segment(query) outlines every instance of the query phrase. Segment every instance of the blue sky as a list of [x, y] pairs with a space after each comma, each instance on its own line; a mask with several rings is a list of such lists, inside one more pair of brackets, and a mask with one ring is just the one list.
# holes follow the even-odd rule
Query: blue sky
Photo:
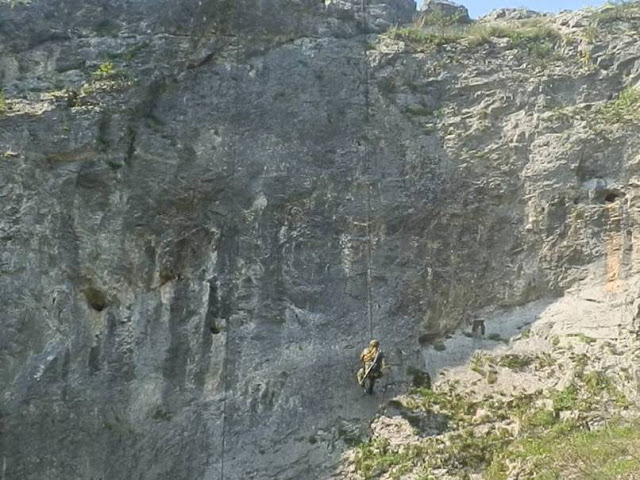
[[476, 18], [485, 14], [492, 10], [499, 8], [513, 8], [524, 7], [538, 11], [546, 11], [555, 12], [566, 9], [571, 10], [581, 9], [587, 6], [600, 6], [605, 4], [606, 0], [508, 0], [459, 0], [456, 2], [462, 4], [467, 7], [472, 18]]

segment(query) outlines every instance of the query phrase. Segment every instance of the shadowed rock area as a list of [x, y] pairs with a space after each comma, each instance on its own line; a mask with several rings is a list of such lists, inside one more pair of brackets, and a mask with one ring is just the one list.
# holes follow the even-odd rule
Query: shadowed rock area
[[[511, 20], [496, 30], [481, 22], [452, 34], [409, 25], [417, 11], [412, 0], [314, 0], [118, 1], [35, 0], [0, 4], [0, 328], [0, 479], [327, 479], [336, 469], [343, 451], [360, 437], [382, 402], [409, 388], [416, 371], [430, 370], [424, 353], [479, 312], [506, 312], [562, 295], [600, 261], [607, 288], [617, 292], [639, 265], [635, 246], [640, 165], [636, 92], [640, 81], [640, 47], [634, 35], [638, 12], [596, 18], [587, 12]], [[374, 397], [364, 397], [354, 381], [358, 355], [371, 337], [380, 338], [391, 368]], [[510, 35], [525, 28], [531, 35]]]

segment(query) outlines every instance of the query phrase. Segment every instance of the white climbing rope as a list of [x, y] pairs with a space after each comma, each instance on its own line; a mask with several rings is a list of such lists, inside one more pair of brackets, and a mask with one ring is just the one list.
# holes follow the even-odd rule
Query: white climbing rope
[[[367, 291], [367, 314], [369, 339], [373, 338], [372, 281], [372, 243], [371, 220], [371, 191], [373, 187], [371, 180], [371, 168], [367, 143], [368, 138], [365, 135], [364, 148], [364, 157], [367, 195], [366, 218], [367, 258], [367, 269], [366, 273]], [[365, 106], [365, 121], [364, 123], [367, 134], [369, 129], [370, 115], [370, 107], [369, 70], [367, 54], [367, 39], [365, 34], [363, 49], [364, 94]], [[361, 0], [361, 7], [363, 28], [366, 34], [368, 27], [367, 0]]]

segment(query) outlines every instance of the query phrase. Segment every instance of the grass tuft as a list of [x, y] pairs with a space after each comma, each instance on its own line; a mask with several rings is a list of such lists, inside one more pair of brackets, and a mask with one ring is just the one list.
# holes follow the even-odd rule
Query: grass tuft
[[406, 27], [395, 27], [387, 31], [386, 36], [392, 39], [403, 41], [416, 50], [421, 51], [466, 40], [467, 44], [473, 47], [478, 46], [492, 42], [494, 38], [506, 38], [510, 40], [511, 47], [525, 52], [539, 59], [552, 56], [563, 39], [558, 31], [538, 19], [531, 19], [515, 24], [508, 23], [476, 24], [466, 27], [455, 25], [434, 30], [425, 27], [419, 23]]
[[635, 123], [640, 122], [640, 88], [629, 87], [622, 91], [616, 99], [609, 102], [599, 109], [599, 116], [603, 123]]
[[534, 363], [535, 358], [528, 355], [507, 354], [500, 357], [498, 361], [498, 365], [513, 370], [517, 371], [522, 370]]
[[509, 477], [515, 464], [521, 472], [531, 473], [526, 478], [550, 479], [569, 478], [585, 478], [603, 480], [631, 478], [640, 470], [640, 425], [625, 425], [618, 423], [596, 431], [587, 431], [579, 428], [567, 422], [538, 435], [528, 436], [513, 443], [507, 451], [496, 457], [486, 472], [486, 479], [503, 480]]
[[538, 58], [542, 58], [550, 56], [555, 50], [562, 38], [559, 32], [553, 28], [534, 19], [518, 25], [502, 23], [498, 23], [485, 25], [475, 25], [469, 28], [467, 33], [467, 37], [471, 46], [478, 46], [489, 42], [494, 38], [505, 38], [509, 39], [513, 48], [524, 51]]
[[394, 27], [387, 31], [385, 35], [392, 39], [403, 41], [412, 47], [417, 50], [423, 50], [456, 42], [462, 38], [460, 34], [450, 33], [441, 35], [427, 32], [422, 29], [415, 27]]

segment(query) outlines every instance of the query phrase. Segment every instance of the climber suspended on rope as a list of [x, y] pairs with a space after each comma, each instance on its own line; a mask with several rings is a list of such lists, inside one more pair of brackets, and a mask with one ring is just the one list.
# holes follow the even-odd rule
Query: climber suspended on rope
[[374, 385], [376, 380], [382, 377], [386, 365], [382, 351], [379, 347], [379, 340], [372, 340], [367, 348], [362, 351], [360, 358], [364, 365], [357, 371], [357, 380], [361, 387], [363, 387], [366, 393], [373, 394]]

